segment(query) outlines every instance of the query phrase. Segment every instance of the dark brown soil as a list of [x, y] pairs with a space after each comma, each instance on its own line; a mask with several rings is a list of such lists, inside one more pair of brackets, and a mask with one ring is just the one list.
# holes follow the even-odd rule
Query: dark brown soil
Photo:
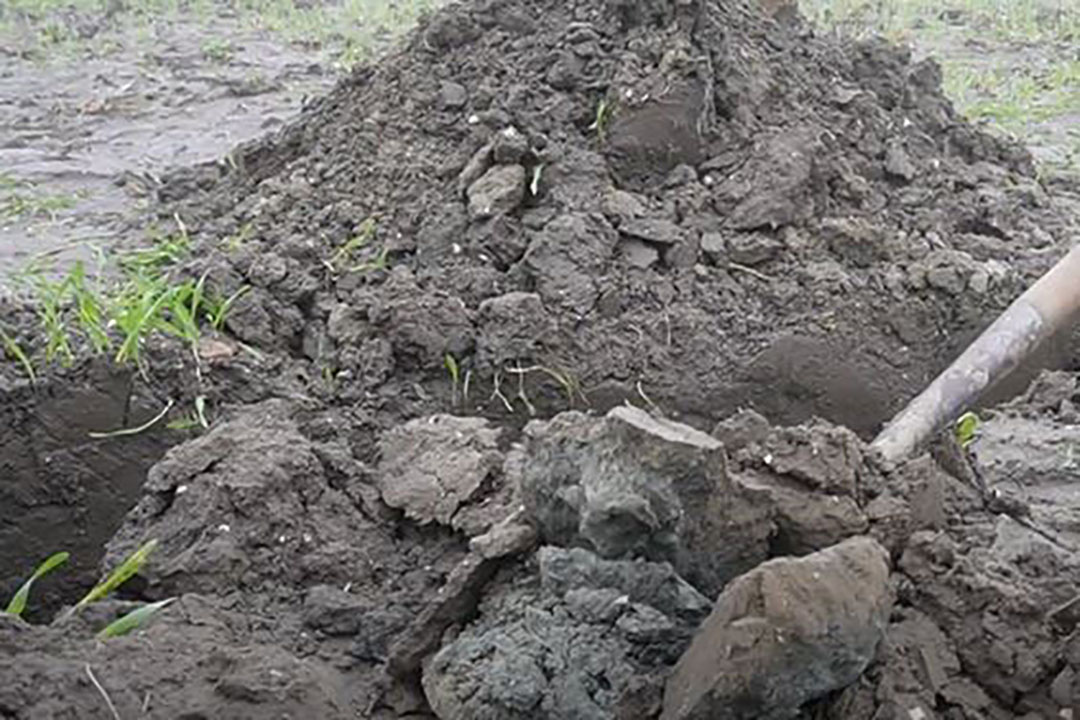
[[[1069, 634], [1044, 619], [1080, 572], [1055, 523], [1040, 519], [1046, 551], [1016, 505], [987, 506], [963, 454], [924, 456], [889, 474], [877, 468], [862, 443], [1029, 283], [1059, 257], [1075, 224], [1036, 179], [1029, 153], [961, 122], [941, 93], [938, 67], [879, 41], [837, 43], [783, 10], [771, 17], [751, 1], [645, 2], [472, 0], [431, 16], [395, 55], [356, 72], [274, 136], [239, 147], [234, 168], [212, 162], [167, 177], [156, 210], [182, 216], [202, 250], [192, 266], [224, 294], [252, 285], [227, 322], [229, 358], [194, 374], [189, 353], [153, 346], [146, 377], [116, 377], [81, 369], [33, 391], [13, 381], [3, 386], [8, 435], [0, 435], [0, 457], [12, 480], [0, 498], [0, 591], [8, 593], [34, 562], [55, 547], [85, 541], [112, 563], [151, 536], [162, 544], [133, 593], [142, 599], [183, 597], [143, 634], [95, 646], [92, 617], [53, 626], [0, 625], [0, 717], [109, 717], [83, 666], [89, 662], [123, 717], [326, 717], [655, 718], [665, 679], [725, 582], [769, 557], [806, 554], [867, 533], [891, 551], [896, 599], [885, 642], [857, 683], [814, 698], [803, 718], [973, 717], [1053, 717]], [[160, 453], [182, 438], [164, 431], [86, 444], [85, 429], [138, 423], [168, 398], [185, 407], [197, 393], [207, 398], [215, 421], [209, 432]], [[1068, 334], [1011, 382], [1023, 388], [1041, 365], [1064, 365], [1076, 345]], [[658, 424], [607, 411], [629, 403], [691, 427]], [[374, 218], [374, 238], [349, 254], [340, 251]], [[46, 608], [74, 600], [74, 588], [53, 587]], [[53, 456], [86, 473], [87, 481], [48, 468]], [[98, 397], [84, 423], [73, 414], [89, 394]], [[591, 515], [596, 497], [610, 497], [609, 515]], [[658, 437], [698, 449], [653, 449]]]

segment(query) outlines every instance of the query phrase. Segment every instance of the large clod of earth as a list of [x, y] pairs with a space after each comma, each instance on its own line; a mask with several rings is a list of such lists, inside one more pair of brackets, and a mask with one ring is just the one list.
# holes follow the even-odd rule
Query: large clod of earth
[[[361, 68], [272, 137], [237, 148], [228, 162], [178, 170], [164, 182], [156, 211], [183, 220], [200, 248], [189, 269], [227, 298], [246, 286], [217, 342], [229, 352], [197, 368], [188, 347], [151, 345], [143, 374], [104, 380], [80, 366], [33, 389], [4, 382], [0, 456], [17, 476], [14, 492], [0, 487], [0, 591], [12, 590], [43, 547], [18, 550], [36, 532], [95, 546], [109, 568], [150, 537], [160, 545], [126, 596], [44, 626], [0, 616], [0, 717], [263, 717], [605, 720], [717, 718], [926, 719], [1064, 717], [1080, 667], [1074, 459], [1059, 449], [1076, 439], [1077, 379], [1068, 373], [1046, 375], [983, 426], [973, 452], [945, 436], [926, 454], [884, 470], [864, 442], [1062, 252], [1075, 225], [1040, 184], [1027, 151], [963, 122], [942, 93], [939, 68], [881, 40], [851, 41], [817, 33], [787, 3], [750, 0], [466, 0], [427, 17], [393, 56]], [[211, 427], [171, 449], [159, 429], [92, 442], [50, 420], [76, 387], [126, 423], [164, 397], [215, 409]], [[141, 632], [100, 642], [93, 633], [136, 601], [178, 598]], [[63, 472], [50, 459], [91, 466], [93, 480], [44, 503]], [[1034, 378], [1036, 366], [1019, 372], [1006, 394]], [[101, 500], [109, 518], [79, 511]], [[109, 470], [127, 487], [118, 499]], [[1064, 336], [1050, 351], [1076, 347]]]

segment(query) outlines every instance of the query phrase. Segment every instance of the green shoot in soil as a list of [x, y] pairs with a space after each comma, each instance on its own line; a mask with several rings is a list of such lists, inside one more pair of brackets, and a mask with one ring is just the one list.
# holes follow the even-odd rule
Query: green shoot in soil
[[531, 175], [531, 180], [529, 186], [530, 194], [534, 197], [538, 196], [540, 184], [544, 167], [544, 163], [540, 163], [533, 168]]
[[32, 363], [27, 355], [20, 345], [9, 335], [0, 328], [0, 342], [2, 342], [5, 352], [19, 362], [32, 384], [36, 382], [36, 375]]
[[331, 273], [338, 273], [342, 266], [350, 264], [355, 253], [368, 245], [375, 235], [376, 225], [373, 218], [368, 218], [361, 224], [356, 233], [343, 244], [325, 264]]
[[955, 427], [955, 435], [957, 440], [962, 447], [967, 448], [975, 439], [979, 421], [978, 416], [972, 412], [966, 412], [957, 421]]
[[72, 294], [76, 316], [76, 322], [95, 353], [104, 354], [110, 351], [111, 343], [105, 324], [107, 312], [101, 294], [87, 287], [85, 270], [81, 260], [75, 266], [68, 278], [68, 291]]
[[198, 427], [205, 429], [209, 428], [209, 423], [206, 417], [205, 410], [205, 396], [200, 395], [195, 398], [194, 403], [195, 409], [188, 415], [171, 421], [167, 424], [167, 428], [173, 430], [186, 430]]
[[218, 300], [214, 298], [208, 298], [207, 302], [206, 315], [211, 324], [212, 329], [216, 332], [221, 332], [230, 311], [237, 300], [250, 290], [250, 286], [244, 286], [224, 300]]
[[35, 184], [27, 181], [20, 181], [3, 174], [0, 178], [0, 189], [5, 193], [0, 198], [0, 216], [16, 220], [25, 218], [46, 217], [55, 222], [60, 211], [70, 209], [76, 205], [79, 196], [61, 193], [46, 193], [36, 189]]
[[103, 581], [96, 586], [74, 606], [66, 613], [69, 617], [89, 605], [106, 597], [113, 592], [129, 579], [140, 571], [145, 564], [148, 557], [157, 546], [157, 540], [150, 540], [131, 554]]
[[173, 430], [186, 430], [198, 427], [205, 429], [209, 429], [209, 423], [206, 417], [205, 410], [205, 396], [199, 395], [194, 399], [194, 410], [188, 415], [171, 421], [167, 424], [167, 428]]
[[6, 607], [5, 613], [16, 616], [21, 616], [26, 607], [30, 591], [34, 582], [69, 560], [69, 552], [58, 552], [48, 558], [36, 568], [33, 574], [18, 590]]
[[[71, 365], [78, 354], [109, 355], [118, 366], [131, 364], [142, 370], [142, 352], [146, 342], [152, 335], [159, 334], [179, 338], [189, 346], [198, 366], [198, 343], [204, 326], [220, 332], [231, 309], [248, 288], [244, 287], [224, 300], [214, 297], [207, 285], [207, 273], [196, 279], [178, 280], [173, 267], [188, 254], [189, 241], [183, 224], [178, 217], [179, 235], [159, 238], [150, 247], [119, 256], [117, 263], [120, 276], [106, 282], [105, 261], [100, 262], [99, 277], [92, 280], [81, 260], [66, 274], [57, 279], [47, 276], [39, 266], [28, 272], [36, 301], [40, 339], [34, 345], [47, 364], [56, 361], [66, 366]], [[0, 338], [6, 355], [21, 363], [28, 376], [35, 380], [34, 353], [26, 351], [0, 328]]]
[[598, 103], [595, 114], [595, 119], [589, 129], [595, 131], [598, 137], [602, 142], [606, 140], [607, 131], [614, 113], [614, 105], [608, 101], [607, 97], [603, 97]]
[[444, 357], [444, 365], [450, 375], [452, 382], [452, 393], [453, 403], [457, 404], [458, 391], [460, 376], [460, 371], [458, 363], [452, 354], [447, 352]]
[[169, 293], [166, 288], [161, 287], [160, 281], [152, 281], [142, 285], [137, 284], [121, 296], [117, 305], [117, 312], [113, 320], [123, 335], [123, 339], [114, 361], [122, 365], [130, 362], [139, 366], [141, 348], [146, 338], [154, 328], [154, 321], [158, 316], [162, 307], [169, 299]]
[[580, 381], [570, 372], [538, 365], [523, 368], [519, 366], [514, 368], [507, 368], [507, 372], [519, 375], [519, 384], [525, 375], [535, 372], [539, 372], [553, 379], [558, 383], [566, 397], [569, 406], [573, 407], [575, 398], [580, 398], [585, 405], [589, 404], [588, 399], [581, 387]]
[[120, 257], [119, 262], [121, 268], [127, 275], [137, 275], [156, 274], [168, 266], [176, 264], [186, 257], [191, 243], [184, 230], [178, 235], [159, 238], [150, 247], [130, 252]]
[[161, 316], [157, 319], [158, 327], [165, 332], [183, 340], [191, 347], [193, 356], [197, 357], [197, 346], [200, 335], [198, 320], [200, 306], [203, 301], [206, 272], [195, 282], [189, 281], [168, 289], [165, 294]]
[[228, 62], [232, 57], [234, 50], [232, 43], [228, 39], [218, 38], [209, 38], [202, 43], [201, 50], [203, 57], [214, 62], [223, 63]]
[[37, 286], [39, 303], [38, 313], [42, 328], [46, 336], [45, 355], [46, 362], [52, 362], [59, 354], [62, 364], [69, 365], [74, 361], [74, 354], [69, 344], [67, 328], [64, 319], [63, 307], [68, 287], [67, 281], [52, 281], [39, 276]]
[[147, 604], [128, 613], [108, 625], [98, 633], [97, 638], [101, 640], [122, 636], [145, 625], [156, 613], [169, 605], [178, 598], [172, 597], [163, 600]]
[[349, 272], [366, 272], [376, 270], [385, 270], [388, 266], [388, 259], [389, 251], [385, 248], [381, 248], [375, 258], [369, 261], [357, 264], [349, 268]]

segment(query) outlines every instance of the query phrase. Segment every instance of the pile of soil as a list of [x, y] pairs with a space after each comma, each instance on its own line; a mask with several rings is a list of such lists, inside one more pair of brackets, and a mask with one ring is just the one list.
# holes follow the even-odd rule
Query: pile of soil
[[[748, 0], [549, 1], [471, 0], [428, 17], [394, 56], [359, 70], [274, 136], [236, 149], [231, 161], [177, 171], [161, 189], [161, 217], [180, 216], [201, 247], [190, 269], [226, 295], [250, 285], [196, 372], [187, 348], [151, 346], [145, 375], [119, 378], [90, 361], [32, 391], [5, 378], [5, 411], [14, 415], [0, 439], [0, 458], [19, 457], [0, 504], [5, 592], [48, 541], [104, 547], [107, 566], [152, 536], [161, 546], [131, 593], [142, 600], [181, 596], [144, 634], [94, 645], [91, 631], [124, 601], [57, 625], [0, 622], [0, 712], [20, 718], [58, 711], [104, 717], [106, 694], [125, 718], [140, 711], [156, 717], [731, 718], [1057, 717], [1072, 676], [1072, 595], [1080, 570], [1065, 533], [1072, 516], [1033, 514], [1022, 498], [986, 490], [986, 470], [949, 440], [900, 468], [881, 468], [863, 442], [1062, 252], [1074, 223], [1042, 188], [1026, 151], [960, 120], [940, 90], [940, 69], [880, 40], [848, 42], [815, 33], [789, 4]], [[91, 417], [48, 422], [77, 393], [101, 393], [114, 424], [136, 426], [165, 399], [207, 398], [214, 427], [182, 444], [167, 430], [86, 442]], [[78, 511], [114, 489], [109, 470], [147, 479], [139, 491], [105, 505], [129, 511], [121, 521]], [[747, 655], [709, 656], [747, 622], [796, 640], [753, 642]], [[50, 459], [92, 470], [75, 484]], [[44, 586], [53, 603], [71, 602], [70, 590]], [[1075, 343], [1066, 336], [1050, 351], [1067, 354]]]

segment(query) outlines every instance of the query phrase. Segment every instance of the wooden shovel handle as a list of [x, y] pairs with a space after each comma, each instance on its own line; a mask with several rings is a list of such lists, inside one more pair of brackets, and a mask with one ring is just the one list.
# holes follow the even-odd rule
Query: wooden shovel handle
[[986, 390], [1009, 374], [1043, 342], [1067, 324], [1080, 311], [1080, 246], [1076, 246], [1023, 294], [944, 371], [881, 431], [871, 445], [890, 464], [907, 458], [935, 432], [969, 408]]

